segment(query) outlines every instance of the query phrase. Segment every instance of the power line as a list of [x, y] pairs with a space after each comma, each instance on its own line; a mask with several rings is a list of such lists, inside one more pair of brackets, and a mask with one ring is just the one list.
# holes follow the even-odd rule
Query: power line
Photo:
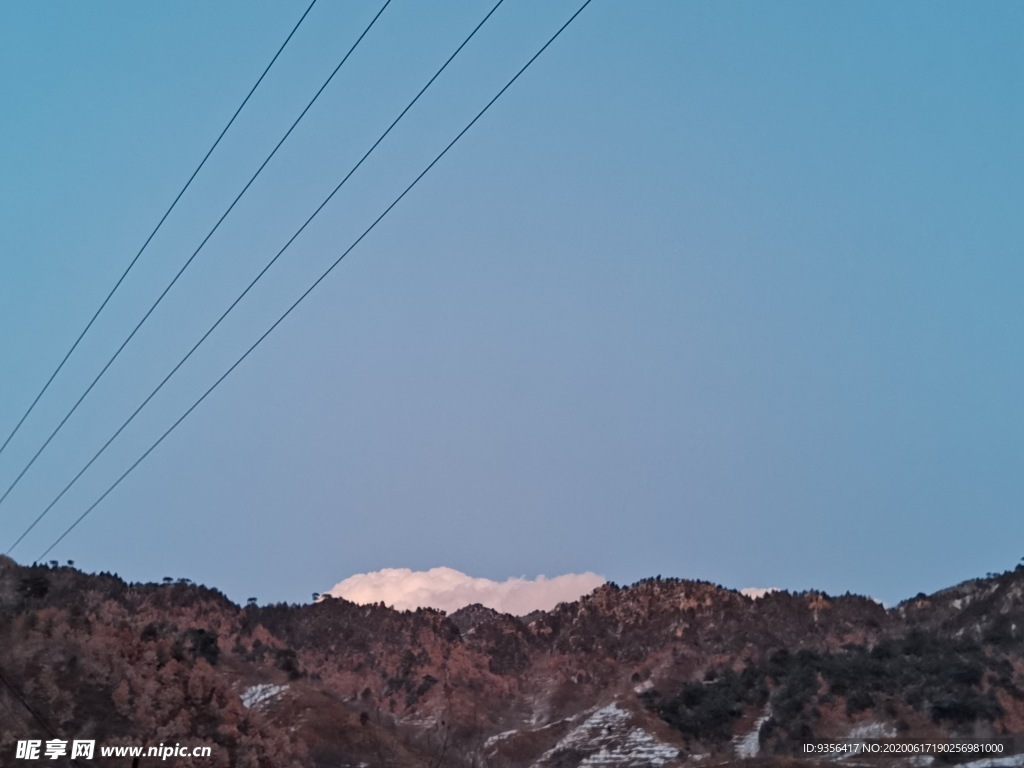
[[[44, 731], [53, 739], [58, 739], [59, 737], [56, 731], [49, 723], [36, 709], [32, 707], [24, 693], [5, 676], [2, 670], [0, 670], [0, 682], [8, 691], [13, 697], [29, 714]], [[80, 760], [72, 758], [71, 763], [76, 766], [85, 766]]]
[[273, 57], [211, 146], [147, 238], [104, 299], [25, 412], [0, 447], [0, 455], [21, 427], [108, 303], [138, 261], [142, 254], [205, 164], [222, 139], [280, 55], [317, 1], [312, 1], [276, 52]]
[[193, 253], [175, 275], [78, 399], [46, 439], [40, 447], [0, 497], [1, 505], [73, 414], [168, 293], [191, 264], [198, 254], [277, 152], [322, 93], [356, 48], [373, 26], [392, 0], [386, 0], [382, 6], [298, 117], [229, 206]]
[[165, 440], [290, 314], [293, 310], [313, 292], [341, 262], [399, 203], [472, 127], [583, 11], [593, 0], [585, 0], [574, 13], [520, 69], [454, 138], [395, 199], [288, 308], [192, 405], [81, 514], [36, 560], [42, 560], [65, 538]]
[[2, 671], [0, 671], [0, 682], [10, 693], [15, 699], [43, 729], [49, 735], [56, 738], [56, 732], [37, 710], [33, 708], [19, 688], [9, 681]]
[[502, 4], [505, 0], [499, 0], [490, 10], [365, 153], [283, 246], [175, 366], [67, 484], [8, 549], [7, 554], [17, 547], [21, 542], [49, 512], [146, 406], [262, 278], [307, 227], [321, 212], [335, 195], [418, 101]]

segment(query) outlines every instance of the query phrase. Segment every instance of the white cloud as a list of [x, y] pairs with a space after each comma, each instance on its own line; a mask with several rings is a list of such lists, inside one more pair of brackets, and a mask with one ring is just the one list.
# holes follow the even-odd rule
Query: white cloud
[[752, 599], [756, 600], [763, 597], [768, 594], [774, 592], [779, 591], [779, 589], [774, 587], [763, 588], [757, 587], [748, 587], [748, 588], [739, 589], [740, 593]]
[[451, 612], [470, 604], [479, 603], [503, 613], [523, 615], [535, 610], [549, 610], [561, 602], [573, 601], [604, 583], [606, 579], [594, 573], [567, 574], [550, 578], [539, 576], [535, 579], [513, 578], [498, 582], [483, 578], [474, 578], [449, 567], [438, 567], [425, 571], [415, 571], [405, 568], [390, 568], [370, 573], [353, 575], [334, 586], [327, 594], [361, 604], [381, 602], [400, 610], [430, 607]]

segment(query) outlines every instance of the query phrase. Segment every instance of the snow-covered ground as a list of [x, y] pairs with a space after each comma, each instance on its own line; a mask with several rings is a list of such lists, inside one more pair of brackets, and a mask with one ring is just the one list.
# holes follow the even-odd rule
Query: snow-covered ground
[[641, 694], [654, 688], [654, 684], [652, 680], [647, 680], [634, 687], [634, 693]]
[[257, 708], [265, 706], [271, 701], [277, 697], [287, 689], [288, 685], [259, 684], [248, 688], [243, 691], [240, 696], [243, 704], [246, 708]]
[[853, 727], [849, 732], [847, 738], [853, 740], [892, 738], [896, 736], [896, 730], [894, 726], [883, 722], [869, 722]]
[[580, 764], [580, 768], [603, 766], [616, 767], [632, 764], [639, 766], [661, 766], [679, 756], [679, 750], [658, 741], [642, 728], [633, 728], [629, 732], [623, 744], [610, 747], [603, 746], [595, 753], [584, 759]]
[[484, 747], [486, 751], [490, 749], [500, 742], [518, 733], [518, 730], [510, 730], [496, 734], [488, 738], [485, 742]]
[[759, 753], [760, 745], [760, 730], [762, 726], [771, 716], [770, 710], [766, 709], [764, 713], [756, 720], [751, 730], [742, 736], [737, 736], [733, 738], [734, 749], [737, 757], [743, 759], [748, 759], [756, 757]]
[[559, 753], [567, 751], [577, 751], [588, 755], [579, 763], [579, 768], [620, 768], [652, 766], [656, 768], [679, 756], [679, 749], [660, 742], [643, 728], [629, 726], [630, 713], [613, 703], [594, 711], [585, 721], [567, 734], [535, 764], [535, 768], [542, 768], [556, 759]]

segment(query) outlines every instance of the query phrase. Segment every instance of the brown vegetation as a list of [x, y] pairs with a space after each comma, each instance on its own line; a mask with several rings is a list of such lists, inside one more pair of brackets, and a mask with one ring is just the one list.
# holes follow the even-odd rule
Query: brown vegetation
[[[628, 588], [606, 585], [578, 601], [518, 619], [476, 605], [449, 616], [434, 610], [403, 612], [328, 598], [312, 605], [236, 606], [217, 591], [189, 583], [129, 584], [110, 574], [85, 575], [70, 567], [23, 567], [0, 557], [0, 669], [14, 690], [0, 689], [0, 755], [11, 755], [13, 739], [34, 737], [94, 738], [107, 745], [186, 742], [212, 745], [215, 758], [194, 761], [204, 766], [467, 765], [531, 765], [588, 710], [615, 700], [632, 711], [632, 719], [683, 750], [731, 753], [730, 739], [768, 710], [761, 733], [764, 749], [783, 758], [801, 738], [841, 735], [867, 719], [890, 724], [902, 734], [1018, 732], [1024, 720], [1024, 570], [975, 581], [889, 609], [863, 597], [775, 592], [756, 601], [709, 583], [649, 578]], [[281, 686], [264, 702], [243, 702], [243, 694], [254, 685]], [[504, 730], [517, 733], [488, 744], [487, 739]]]

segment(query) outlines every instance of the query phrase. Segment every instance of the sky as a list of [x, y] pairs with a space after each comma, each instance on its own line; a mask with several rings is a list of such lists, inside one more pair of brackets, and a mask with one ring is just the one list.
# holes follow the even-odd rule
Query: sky
[[[1019, 3], [593, 2], [501, 99], [246, 361], [48, 556], [137, 582], [184, 576], [219, 588], [238, 601], [304, 601], [355, 574], [443, 567], [490, 581], [592, 573], [624, 585], [652, 575], [702, 579], [730, 586], [863, 592], [888, 603], [1015, 565], [1024, 553], [1024, 253], [1024, 8]], [[0, 13], [0, 436], [5, 439], [306, 8], [307, 2], [3, 3]], [[11, 544], [297, 229], [491, 7], [489, 3], [394, 0], [178, 283], [0, 507], [0, 551]], [[235, 312], [11, 554], [31, 563], [335, 260], [579, 6], [562, 0], [506, 2]], [[236, 195], [380, 7], [376, 2], [319, 2], [0, 460], [0, 487], [9, 485]]]

